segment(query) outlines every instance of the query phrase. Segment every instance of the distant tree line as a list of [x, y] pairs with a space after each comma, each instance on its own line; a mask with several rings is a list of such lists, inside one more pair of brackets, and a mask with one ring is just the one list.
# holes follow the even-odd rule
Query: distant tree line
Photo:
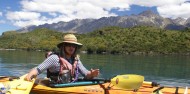
[[[78, 36], [78, 41], [82, 43], [84, 45], [81, 50], [86, 52], [89, 53], [96, 53], [100, 54], [104, 53], [119, 54], [184, 54], [189, 55], [190, 51], [190, 30], [188, 27], [187, 29], [182, 31], [178, 31], [166, 30], [153, 27], [145, 26], [136, 26], [138, 27], [129, 28], [111, 27], [107, 27], [91, 32], [84, 34], [76, 34], [77, 38]], [[44, 50], [42, 51], [51, 50], [57, 50], [57, 49], [56, 45], [63, 40], [63, 36], [67, 33], [63, 33], [43, 28], [39, 29], [37, 29], [33, 31], [25, 33], [19, 33], [15, 31], [11, 31], [3, 33], [0, 37], [0, 48], [9, 49], [13, 49], [34, 50]]]

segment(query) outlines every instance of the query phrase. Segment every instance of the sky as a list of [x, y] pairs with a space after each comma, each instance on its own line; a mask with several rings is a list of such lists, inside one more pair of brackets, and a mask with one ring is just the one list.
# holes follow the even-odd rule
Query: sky
[[4, 32], [6, 31], [17, 30], [21, 28], [33, 25], [39, 25], [47, 23], [50, 24], [52, 23], [56, 23], [60, 21], [64, 21], [66, 22], [70, 21], [74, 19], [81, 19], [92, 18], [97, 19], [102, 17], [119, 16], [127, 15], [136, 14], [136, 15], [146, 10], [152, 10], [153, 12], [158, 14], [164, 17], [169, 18], [175, 19], [176, 18], [181, 17], [186, 19], [190, 17], [190, 0], [0, 0], [0, 35]]

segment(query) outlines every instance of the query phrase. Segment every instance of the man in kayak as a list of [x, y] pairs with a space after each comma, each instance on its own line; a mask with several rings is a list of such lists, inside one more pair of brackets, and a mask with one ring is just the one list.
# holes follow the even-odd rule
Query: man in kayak
[[78, 55], [77, 54], [82, 46], [82, 44], [78, 42], [77, 43], [77, 38], [72, 34], [68, 34], [64, 36], [64, 38], [63, 42], [60, 43], [56, 46], [59, 48], [60, 52], [59, 54], [53, 54], [48, 57], [39, 65], [31, 70], [28, 74], [25, 79], [29, 81], [31, 80], [31, 78], [40, 74], [44, 71], [47, 70], [47, 77], [51, 79], [49, 80], [54, 83], [64, 83], [73, 82], [77, 80], [79, 73], [87, 79], [93, 79], [93, 78], [98, 76], [99, 74], [99, 69], [95, 69], [87, 70], [83, 65], [80, 60]]

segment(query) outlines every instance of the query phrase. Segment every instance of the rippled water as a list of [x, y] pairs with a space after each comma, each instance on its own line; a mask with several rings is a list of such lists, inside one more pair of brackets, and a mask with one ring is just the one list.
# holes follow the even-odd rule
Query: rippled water
[[[143, 75], [147, 81], [154, 81], [160, 83], [161, 85], [174, 86], [181, 86], [185, 87], [186, 86], [190, 87], [190, 64], [190, 60], [189, 56], [158, 56], [144, 56], [122, 55], [97, 55], [81, 54], [80, 56], [81, 60], [86, 68], [88, 69], [93, 68], [99, 68], [101, 73], [99, 77], [107, 78], [111, 78], [114, 76], [121, 74], [136, 74]], [[42, 62], [45, 58], [44, 56], [44, 52], [38, 52], [16, 51], [4, 51], [0, 50], [0, 76], [4, 75], [9, 76], [20, 76], [27, 73], [30, 69], [36, 66]], [[44, 73], [39, 75], [38, 77], [45, 77], [45, 71]]]

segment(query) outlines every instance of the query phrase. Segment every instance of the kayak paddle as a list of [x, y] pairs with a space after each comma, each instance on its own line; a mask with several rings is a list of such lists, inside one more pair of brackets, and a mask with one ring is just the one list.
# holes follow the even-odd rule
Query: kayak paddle
[[35, 81], [35, 77], [34, 79], [31, 80], [33, 81], [25, 81], [24, 79], [27, 74], [26, 74], [22, 76], [17, 79], [11, 80], [10, 79], [1, 83], [2, 84], [1, 88], [3, 89], [3, 93], [4, 92], [7, 94], [29, 94], [31, 89], [32, 89], [33, 85]]
[[144, 78], [144, 77], [140, 75], [130, 74], [126, 74], [122, 75], [118, 75], [110, 79], [99, 78], [89, 79], [81, 79], [81, 78], [77, 80], [80, 81], [100, 81], [109, 82], [115, 86], [120, 88], [123, 89], [137, 89], [143, 84]]
[[136, 90], [140, 88], [140, 86], [142, 86], [144, 79], [144, 77], [140, 75], [128, 74], [124, 74], [126, 75], [118, 75], [115, 77], [111, 79], [111, 83], [117, 87], [124, 89], [131, 89]]

